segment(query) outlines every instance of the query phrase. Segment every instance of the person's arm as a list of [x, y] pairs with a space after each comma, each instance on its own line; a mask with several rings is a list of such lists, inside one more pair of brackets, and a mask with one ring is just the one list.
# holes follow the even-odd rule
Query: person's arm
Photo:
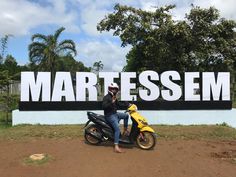
[[127, 109], [130, 105], [131, 104], [127, 101], [120, 101], [116, 100], [116, 104], [118, 105], [119, 109]]
[[103, 99], [102, 105], [103, 109], [112, 109], [112, 103], [113, 105], [111, 97], [107, 95], [107, 97], [106, 95]]

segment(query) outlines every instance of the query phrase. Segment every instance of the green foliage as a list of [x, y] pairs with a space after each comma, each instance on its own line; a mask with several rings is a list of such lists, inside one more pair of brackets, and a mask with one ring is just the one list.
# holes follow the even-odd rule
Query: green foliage
[[14, 36], [12, 35], [8, 34], [4, 36], [5, 37], [0, 38], [0, 44], [1, 42], [0, 46], [1, 44], [0, 49], [0, 64], [2, 64], [4, 60], [5, 55], [7, 48], [7, 46], [9, 38], [10, 37]]
[[232, 107], [235, 108], [236, 108], [236, 101], [235, 98], [232, 104]]
[[13, 110], [18, 108], [18, 104], [19, 100], [20, 100], [19, 95], [12, 94], [6, 95], [8, 94], [1, 94], [0, 97], [0, 103], [5, 103], [3, 104], [2, 105], [3, 110], [10, 112]]
[[91, 68], [86, 67], [82, 62], [78, 61], [77, 61], [72, 57], [74, 56], [69, 55], [67, 56], [61, 57], [57, 59], [56, 67], [55, 65], [57, 71], [69, 71], [73, 73], [80, 71], [88, 71], [89, 73], [90, 69]]
[[98, 25], [97, 28], [100, 32], [113, 30], [113, 36], [119, 36], [122, 42], [122, 46], [132, 45], [132, 49], [127, 56], [127, 66], [123, 69], [126, 71], [141, 71], [150, 69], [160, 72], [168, 70], [176, 70], [180, 72], [191, 71], [228, 71], [232, 72], [236, 66], [236, 54], [235, 50], [236, 40], [236, 36], [233, 29], [236, 27], [235, 21], [220, 18], [218, 10], [212, 7], [205, 9], [193, 6], [189, 14], [187, 14], [185, 19], [177, 21], [173, 20], [170, 12], [175, 6], [171, 5], [158, 8], [153, 12], [143, 10], [117, 4], [114, 8], [114, 12], [105, 17]]
[[13, 82], [13, 76], [10, 75], [8, 70], [5, 70], [0, 72], [0, 90], [1, 92], [0, 97], [0, 101], [1, 111], [2, 109], [4, 113], [5, 111], [5, 123], [8, 124], [9, 122], [9, 114], [12, 110], [17, 108], [18, 107], [19, 97], [18, 95], [11, 94], [10, 91], [10, 86]]
[[232, 20], [228, 20], [220, 17], [219, 11], [213, 7], [207, 8], [201, 8], [192, 5], [190, 12], [186, 16], [184, 20], [173, 20], [172, 16], [169, 12], [176, 7], [172, 5], [157, 8], [154, 12], [147, 11], [117, 4], [114, 8], [114, 12], [108, 15], [97, 25], [97, 29], [101, 32], [106, 31], [114, 31], [113, 36], [119, 36], [122, 42], [122, 46], [131, 45], [132, 47], [127, 56], [127, 64], [123, 70], [126, 71], [130, 71], [141, 72], [145, 70], [153, 70], [160, 73], [169, 70], [177, 70], [181, 75], [185, 72], [200, 71], [219, 72], [223, 71], [227, 72], [231, 72], [231, 98], [235, 100], [235, 96], [236, 60], [236, 33], [234, 29], [236, 28], [236, 22]]
[[103, 64], [101, 60], [100, 61], [94, 62], [92, 69], [93, 71], [98, 72], [102, 70], [103, 70], [104, 65]]
[[66, 28], [62, 27], [55, 31], [56, 32], [52, 35], [33, 34], [32, 38], [32, 42], [29, 46], [29, 55], [31, 66], [35, 70], [47, 71], [51, 71], [53, 73], [57, 72], [56, 71], [56, 67], [57, 61], [60, 57], [71, 55], [75, 55], [77, 54], [76, 47], [74, 41], [66, 39], [61, 41], [57, 41], [60, 35], [65, 29]]
[[216, 124], [219, 126], [231, 127], [225, 122], [224, 122], [220, 124]]
[[21, 71], [24, 67], [18, 65], [18, 64], [15, 58], [11, 55], [7, 55], [3, 64], [2, 63], [2, 67], [1, 70], [4, 71], [8, 71], [9, 75], [9, 76], [13, 77], [10, 79], [16, 80], [20, 80], [20, 73]]

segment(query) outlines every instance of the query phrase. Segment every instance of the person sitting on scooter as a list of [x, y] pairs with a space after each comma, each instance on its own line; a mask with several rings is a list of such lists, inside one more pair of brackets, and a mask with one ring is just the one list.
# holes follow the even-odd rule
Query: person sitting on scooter
[[125, 107], [125, 110], [130, 104], [127, 102], [119, 102], [116, 97], [117, 94], [119, 90], [119, 86], [115, 83], [111, 83], [108, 88], [108, 94], [103, 97], [103, 101], [102, 106], [103, 108], [106, 121], [110, 123], [114, 130], [114, 151], [119, 153], [124, 152], [120, 149], [119, 144], [120, 130], [119, 125], [119, 121], [122, 119], [124, 119], [124, 135], [128, 135], [129, 134], [128, 127], [128, 121], [129, 115], [125, 113], [117, 112], [117, 107]]

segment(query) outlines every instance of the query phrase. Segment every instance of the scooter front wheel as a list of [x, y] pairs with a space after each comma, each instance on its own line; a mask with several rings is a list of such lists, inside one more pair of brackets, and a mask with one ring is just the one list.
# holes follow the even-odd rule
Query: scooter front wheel
[[[100, 134], [101, 132], [100, 130], [96, 125], [92, 124], [90, 125], [86, 128], [85, 134], [84, 132], [84, 137], [87, 143], [94, 145], [97, 145], [101, 143], [101, 140], [96, 138], [91, 135], [92, 134]], [[89, 133], [86, 133], [87, 132]]]
[[156, 138], [155, 135], [151, 132], [143, 131], [145, 132], [140, 132], [140, 133], [137, 137], [136, 142], [139, 148], [140, 147], [142, 149], [147, 150], [151, 149], [155, 146], [156, 142]]

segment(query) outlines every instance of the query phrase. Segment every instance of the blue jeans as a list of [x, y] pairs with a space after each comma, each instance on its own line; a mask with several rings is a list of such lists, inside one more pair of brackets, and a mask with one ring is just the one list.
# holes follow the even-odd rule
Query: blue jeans
[[123, 113], [117, 112], [117, 113], [107, 116], [105, 116], [106, 120], [110, 123], [114, 130], [114, 144], [118, 144], [119, 142], [120, 130], [119, 125], [119, 121], [122, 119], [124, 119], [124, 128], [128, 128], [128, 121], [129, 115], [125, 113]]

